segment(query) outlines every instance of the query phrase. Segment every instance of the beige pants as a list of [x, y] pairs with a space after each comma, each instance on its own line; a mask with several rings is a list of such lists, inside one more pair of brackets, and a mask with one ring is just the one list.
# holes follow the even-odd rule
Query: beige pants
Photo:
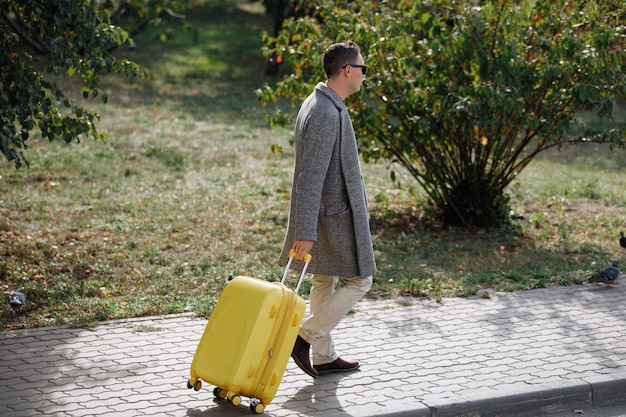
[[310, 299], [310, 315], [302, 324], [299, 335], [312, 345], [313, 357], [313, 364], [318, 365], [330, 363], [337, 359], [338, 355], [335, 351], [334, 344], [330, 333], [358, 301], [371, 287], [373, 280], [372, 276], [364, 278], [359, 277], [345, 278], [342, 286], [337, 289], [338, 276], [313, 275]]

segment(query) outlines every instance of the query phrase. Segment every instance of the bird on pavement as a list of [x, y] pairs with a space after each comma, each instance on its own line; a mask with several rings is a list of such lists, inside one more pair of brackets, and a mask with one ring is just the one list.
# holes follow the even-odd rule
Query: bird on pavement
[[621, 247], [626, 248], [626, 235], [625, 237], [624, 232], [620, 232], [620, 237], [619, 242]]
[[589, 283], [594, 283], [596, 282], [605, 284], [609, 287], [613, 287], [614, 282], [616, 281], [619, 276], [620, 272], [618, 266], [618, 261], [614, 261], [612, 265], [605, 267], [588, 280]]
[[9, 298], [9, 302], [12, 308], [16, 310], [20, 309], [25, 303], [26, 299], [25, 295], [22, 291], [18, 291], [11, 294], [10, 294]]

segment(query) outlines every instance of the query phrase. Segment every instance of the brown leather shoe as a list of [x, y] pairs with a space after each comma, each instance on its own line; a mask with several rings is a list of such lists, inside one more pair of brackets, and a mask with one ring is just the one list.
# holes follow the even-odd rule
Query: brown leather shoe
[[302, 371], [315, 378], [318, 377], [318, 372], [311, 366], [310, 359], [310, 344], [298, 335], [293, 349], [291, 355], [294, 361]]
[[330, 363], [326, 364], [318, 365], [314, 365], [313, 367], [319, 375], [325, 375], [333, 373], [341, 373], [354, 371], [358, 369], [360, 365], [358, 361], [346, 360], [341, 358], [337, 358], [336, 360]]

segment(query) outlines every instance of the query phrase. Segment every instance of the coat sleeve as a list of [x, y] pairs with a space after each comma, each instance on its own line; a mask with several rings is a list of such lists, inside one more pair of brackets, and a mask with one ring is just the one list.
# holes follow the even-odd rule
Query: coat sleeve
[[332, 106], [311, 113], [296, 141], [302, 141], [295, 146], [300, 154], [300, 169], [296, 176], [295, 197], [295, 240], [308, 240], [317, 241], [317, 226], [324, 184], [340, 130], [339, 112]]

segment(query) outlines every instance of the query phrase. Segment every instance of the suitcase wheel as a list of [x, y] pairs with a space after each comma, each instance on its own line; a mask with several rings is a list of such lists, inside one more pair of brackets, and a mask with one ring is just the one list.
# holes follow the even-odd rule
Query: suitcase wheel
[[240, 405], [242, 400], [240, 395], [236, 394], [233, 395], [227, 398], [229, 403], [234, 406], [236, 407]]
[[215, 387], [213, 391], [214, 397], [217, 399], [225, 399], [227, 395], [227, 390], [222, 389], [218, 387]]
[[251, 400], [250, 407], [251, 411], [255, 414], [262, 414], [265, 408], [265, 405], [259, 401], [257, 400], [253, 400], [252, 402]]
[[199, 379], [193, 384], [191, 384], [191, 380], [188, 380], [187, 384], [187, 388], [189, 389], [193, 389], [192, 388], [196, 391], [199, 391], [201, 388], [202, 384], [200, 380]]

